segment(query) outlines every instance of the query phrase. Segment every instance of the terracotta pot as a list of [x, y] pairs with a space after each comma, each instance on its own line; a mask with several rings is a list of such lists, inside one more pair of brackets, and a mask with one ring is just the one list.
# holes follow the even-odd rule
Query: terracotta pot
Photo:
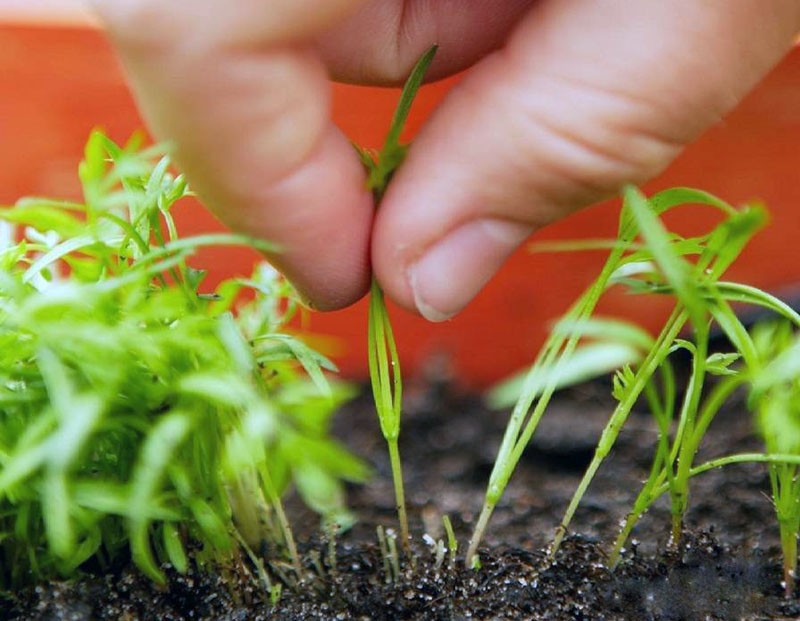
[[[85, 139], [92, 128], [99, 125], [120, 141], [142, 125], [112, 52], [100, 32], [83, 25], [29, 25], [0, 23], [0, 202], [9, 202], [25, 194], [73, 196], [78, 192], [75, 173]], [[735, 278], [774, 290], [789, 290], [800, 281], [800, 183], [800, 49], [795, 49], [731, 116], [697, 141], [662, 175], [647, 186], [648, 192], [678, 184], [701, 187], [735, 203], [755, 198], [763, 200], [771, 210], [773, 224], [755, 240], [731, 273]], [[501, 377], [532, 360], [552, 320], [558, 316], [595, 273], [603, 253], [531, 255], [520, 250], [466, 311], [449, 323], [434, 325], [395, 309], [393, 314], [405, 369], [413, 373], [435, 354], [447, 355], [457, 376], [466, 383], [481, 385]], [[335, 85], [334, 118], [356, 142], [376, 147], [382, 139], [397, 97], [397, 91]], [[310, 326], [315, 332], [331, 335], [338, 344], [336, 357], [347, 377], [366, 376], [365, 333], [366, 307], [363, 302], [347, 310], [311, 317]], [[594, 207], [538, 233], [537, 239], [613, 236], [618, 205], [610, 203]], [[633, 316], [651, 329], [666, 315], [664, 302], [612, 293], [601, 309], [607, 314]], [[206, 252], [197, 263], [211, 266], [212, 282], [235, 272], [248, 272], [254, 255], [244, 251], [226, 249]], [[418, 99], [410, 125], [411, 133], [451, 87], [453, 80], [426, 87]], [[218, 228], [218, 223], [196, 204], [182, 208], [180, 219], [185, 232]], [[675, 215], [676, 225], [693, 227], [709, 221], [706, 212], [689, 209]]]

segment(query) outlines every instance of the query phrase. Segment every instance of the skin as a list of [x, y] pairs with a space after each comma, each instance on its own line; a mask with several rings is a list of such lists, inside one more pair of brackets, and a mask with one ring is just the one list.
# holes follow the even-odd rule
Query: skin
[[[461, 310], [532, 231], [569, 213], [614, 194], [625, 183], [640, 183], [656, 175], [693, 139], [724, 116], [785, 55], [800, 29], [800, 3], [795, 0], [535, 0], [197, 0], [190, 4], [157, 0], [94, 0], [127, 69], [140, 106], [154, 134], [173, 143], [177, 159], [204, 203], [232, 228], [277, 242], [283, 250], [272, 258], [314, 308], [340, 309], [366, 293], [372, 269], [389, 297], [432, 320], [445, 320]], [[419, 134], [377, 213], [364, 186], [364, 173], [348, 141], [330, 121], [330, 78], [359, 83], [399, 85], [422, 53], [435, 42], [441, 47], [429, 74], [431, 79], [470, 69]]]

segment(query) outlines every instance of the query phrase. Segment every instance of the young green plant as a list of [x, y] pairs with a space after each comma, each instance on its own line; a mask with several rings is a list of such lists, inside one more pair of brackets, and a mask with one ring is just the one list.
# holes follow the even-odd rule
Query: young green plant
[[[639, 244], [625, 234], [613, 242], [563, 243], [564, 249], [612, 247], [610, 279], [602, 277], [589, 288], [624, 285], [634, 294], [673, 295], [677, 304], [656, 340], [628, 325], [585, 317], [575, 321], [574, 311], [556, 325], [550, 340], [581, 340], [570, 353], [554, 357], [553, 368], [539, 363], [527, 378], [502, 385], [490, 396], [499, 405], [506, 405], [512, 394], [528, 403], [549, 388], [561, 387], [616, 366], [613, 394], [619, 403], [600, 438], [595, 455], [567, 510], [551, 549], [554, 554], [589, 483], [613, 444], [637, 400], [644, 395], [659, 429], [651, 471], [622, 527], [608, 559], [613, 569], [637, 521], [661, 495], [669, 493], [672, 518], [672, 542], [679, 541], [689, 501], [689, 480], [698, 474], [734, 463], [760, 462], [768, 464], [784, 554], [784, 579], [787, 595], [792, 592], [797, 561], [797, 539], [800, 526], [800, 429], [797, 409], [800, 369], [800, 349], [792, 333], [800, 327], [800, 314], [774, 296], [750, 286], [719, 279], [765, 221], [764, 211], [756, 205], [737, 210], [707, 195], [684, 189], [669, 190], [648, 200], [634, 189], [626, 189], [620, 231], [631, 225], [643, 241]], [[750, 385], [749, 405], [755, 411], [767, 452], [721, 455], [695, 466], [696, 456], [714, 418], [736, 390]], [[666, 231], [656, 215], [682, 202], [705, 203], [721, 209], [726, 218], [710, 232], [690, 239]], [[751, 335], [731, 307], [732, 303], [756, 305], [779, 316], [783, 323], [758, 328]], [[691, 356], [691, 371], [686, 387], [679, 392], [669, 358], [681, 350]], [[733, 347], [730, 353], [710, 352], [710, 328], [714, 322]], [[689, 336], [681, 335], [690, 326]]]
[[[615, 393], [619, 403], [602, 434], [594, 457], [568, 507], [552, 546], [555, 553], [577, 507], [596, 471], [611, 449], [639, 396], [645, 391], [676, 345], [689, 347], [693, 358], [692, 373], [678, 420], [675, 443], [666, 467], [671, 469], [677, 460], [676, 473], [669, 479], [673, 520], [673, 541], [678, 542], [688, 501], [688, 486], [694, 455], [716, 409], [718, 398], [710, 399], [711, 405], [698, 420], [698, 408], [709, 364], [724, 367], [733, 360], [707, 359], [709, 322], [715, 316], [736, 345], [742, 344], [742, 354], [751, 357], [738, 319], [719, 293], [715, 284], [766, 219], [764, 212], [758, 205], [736, 210], [716, 199], [708, 203], [721, 208], [727, 217], [709, 234], [689, 239], [667, 233], [655, 215], [661, 211], [660, 204], [629, 188], [626, 192], [625, 208], [646, 243], [644, 249], [630, 254], [620, 263], [620, 267], [645, 261], [657, 268], [644, 281], [626, 276], [622, 281], [636, 292], [672, 293], [676, 298], [675, 307], [653, 346], [634, 372], [619, 375]], [[695, 343], [689, 345], [677, 338], [687, 324], [693, 329]], [[689, 263], [682, 257], [694, 255], [695, 263]]]
[[[484, 505], [468, 549], [466, 563], [472, 564], [489, 519], [555, 390], [576, 374], [576, 367], [590, 361], [589, 368], [600, 368], [619, 363], [621, 354], [642, 358], [633, 372], [627, 361], [615, 383], [615, 395], [620, 402], [600, 438], [594, 457], [569, 506], [555, 537], [551, 551], [555, 552], [589, 483], [612, 446], [638, 398], [648, 387], [654, 374], [661, 369], [685, 325], [690, 324], [698, 335], [693, 375], [694, 383], [681, 414], [685, 430], [694, 430], [700, 393], [707, 370], [706, 355], [710, 311], [705, 302], [706, 298], [719, 299], [713, 285], [764, 221], [763, 209], [751, 206], [739, 211], [707, 193], [686, 188], [676, 188], [659, 193], [648, 200], [634, 188], [626, 188], [617, 239], [599, 246], [611, 247], [610, 254], [597, 278], [571, 308], [550, 336], [524, 381], [517, 383], [518, 396], [489, 481]], [[597, 332], [596, 320], [589, 321], [599, 300], [608, 288], [618, 284], [628, 285], [638, 292], [674, 293], [678, 300], [660, 335], [641, 350], [642, 338], [627, 336], [627, 352], [605, 345], [588, 356], [582, 340]], [[727, 217], [711, 234], [688, 239], [668, 234], [658, 220], [657, 215], [686, 203], [712, 206]], [[679, 531], [686, 502], [688, 474], [696, 447], [692, 441], [681, 448], [683, 465], [679, 471], [673, 497], [675, 531]], [[694, 265], [682, 259], [688, 255], [697, 256]], [[596, 249], [599, 244], [589, 242], [586, 247]]]
[[[402, 546], [407, 552], [410, 542], [410, 535], [406, 508], [399, 440], [402, 404], [402, 378], [395, 340], [382, 289], [374, 278], [371, 287], [368, 324], [368, 355], [370, 378], [381, 431], [387, 443], [393, 479]], [[400, 136], [414, 99], [437, 50], [433, 47], [423, 55], [412, 71], [404, 87], [387, 136], [381, 150], [376, 155], [359, 148], [359, 153], [368, 173], [368, 186], [375, 198], [376, 205], [379, 205], [393, 174], [403, 161], [408, 146], [400, 144]]]
[[[753, 374], [750, 402], [757, 415], [756, 421], [768, 454], [781, 454], [800, 458], [800, 340], [794, 332], [800, 327], [800, 321], [791, 322], [783, 321], [760, 326], [754, 335], [758, 351], [763, 354], [766, 362], [761, 370]], [[793, 595], [798, 561], [797, 541], [800, 528], [800, 462], [774, 461], [768, 465], [774, 506], [778, 523], [783, 554], [783, 572], [786, 597]]]
[[[704, 321], [694, 321], [691, 340], [680, 338], [664, 341], [661, 347], [667, 352], [659, 368], [660, 382], [652, 375], [644, 386], [644, 394], [660, 430], [650, 474], [627, 517], [609, 558], [609, 565], [616, 566], [622, 548], [638, 519], [662, 493], [669, 492], [672, 512], [672, 541], [678, 543], [689, 499], [689, 481], [692, 476], [709, 468], [708, 463], [721, 464], [724, 460], [741, 461], [743, 456], [720, 457], [700, 466], [695, 466], [694, 460], [715, 416], [734, 392], [760, 373], [762, 358], [751, 337], [731, 307], [730, 301], [756, 304], [795, 321], [800, 318], [793, 310], [769, 294], [748, 286], [718, 280], [765, 220], [760, 210], [745, 209], [726, 219], [696, 245], [694, 265], [684, 261], [678, 246], [690, 241], [667, 233], [655, 221], [647, 224], [650, 252], [656, 257], [654, 248], [660, 248], [658, 258], [659, 266], [671, 261], [672, 269], [661, 269], [662, 284], [631, 282], [634, 290], [651, 290], [674, 295], [685, 308], [692, 304], [705, 315]], [[677, 391], [668, 356], [682, 349], [691, 355], [691, 372], [672, 432]], [[709, 324], [714, 321], [733, 346], [731, 353], [709, 353]], [[628, 387], [637, 384], [643, 370], [640, 366], [636, 373], [627, 368], [615, 378], [615, 396], [621, 401], [625, 398]], [[675, 287], [676, 273], [690, 273], [694, 293]], [[639, 220], [650, 217], [639, 204]], [[661, 239], [652, 245], [653, 235]]]
[[[797, 397], [797, 371], [800, 367], [800, 351], [794, 343], [793, 330], [800, 328], [800, 315], [790, 307], [768, 293], [737, 283], [717, 282], [712, 308], [715, 319], [738, 351], [731, 354], [713, 354], [707, 358], [706, 367], [709, 374], [719, 376], [704, 391], [705, 395], [693, 425], [685, 415], [687, 399], [693, 390], [694, 373], [686, 390], [687, 395], [670, 444], [669, 427], [672, 422], [663, 401], [648, 394], [651, 409], [659, 424], [659, 439], [651, 472], [626, 519], [609, 556], [609, 565], [613, 568], [618, 561], [622, 548], [639, 518], [661, 495], [668, 493], [672, 496], [673, 530], [685, 511], [689, 478], [710, 470], [735, 463], [762, 462], [768, 465], [784, 555], [784, 582], [787, 596], [792, 594], [797, 560], [797, 538], [800, 525], [800, 487], [797, 483], [800, 449], [796, 415], [793, 410]], [[714, 417], [735, 391], [750, 386], [748, 406], [755, 414], [757, 425], [765, 442], [766, 452], [725, 455], [713, 458], [698, 466], [694, 465], [694, 456]], [[733, 300], [762, 307], [778, 316], [780, 320], [756, 326], [751, 335], [725, 303]], [[668, 377], [662, 384], [666, 393], [675, 394], [674, 378]], [[686, 347], [693, 355], [697, 348], [679, 338], [674, 347]], [[685, 501], [681, 506], [676, 499]]]
[[285, 327], [297, 308], [290, 289], [266, 263], [257, 267], [252, 277], [228, 279], [211, 292], [200, 289], [205, 273], [189, 265], [189, 256], [201, 247], [237, 244], [270, 251], [270, 244], [238, 235], [212, 234], [180, 239], [170, 210], [188, 191], [183, 178], [171, 175], [169, 160], [158, 148], [143, 149], [138, 137], [120, 147], [97, 131], [89, 139], [79, 171], [84, 197], [82, 202], [34, 198], [0, 209], [0, 395], [0, 586], [8, 587], [47, 577], [72, 575], [89, 558], [104, 567], [128, 551], [139, 568], [154, 580], [164, 581], [163, 562], [185, 572], [192, 557], [197, 564], [230, 562], [244, 548], [260, 549], [265, 541], [289, 561], [295, 575], [303, 571], [280, 497], [292, 483], [308, 503], [329, 519], [348, 524], [341, 480], [363, 481], [367, 467], [327, 436], [331, 413], [352, 391], [328, 382], [322, 370], [334, 367]]
[[[632, 187], [625, 191], [625, 201], [621, 215], [617, 238], [610, 245], [611, 251], [599, 275], [565, 314], [561, 325], [573, 328], [556, 330], [551, 334], [522, 382], [489, 480], [482, 510], [470, 541], [465, 561], [470, 567], [474, 564], [478, 547], [494, 510], [502, 496], [515, 468], [558, 386], [571, 374], [570, 368], [587, 322], [605, 290], [626, 278], [629, 272], [638, 268], [650, 258], [636, 253], [642, 249], [636, 241], [640, 231], [630, 203], [635, 200], [638, 206], [645, 199]], [[612, 444], [618, 430], [643, 387], [637, 382], [613, 418], [598, 447], [594, 460], [569, 509], [563, 525], [565, 529], [589, 481]], [[710, 205], [728, 214], [736, 213], [731, 206], [706, 193], [686, 188], [676, 188], [659, 193], [650, 199], [649, 206], [653, 213], [659, 214], [681, 204], [690, 203]], [[643, 368], [654, 370], [660, 364], [664, 341], [672, 341], [688, 318], [684, 311], [674, 312], [655, 348], [651, 349], [642, 363]], [[555, 549], [563, 534], [560, 530], [556, 536]], [[588, 244], [593, 249], [597, 244]]]

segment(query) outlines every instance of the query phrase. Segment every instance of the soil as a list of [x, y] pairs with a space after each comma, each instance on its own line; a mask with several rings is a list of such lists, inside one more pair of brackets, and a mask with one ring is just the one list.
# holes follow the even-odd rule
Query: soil
[[[442, 515], [450, 516], [463, 549], [476, 517], [507, 414], [487, 410], [476, 396], [459, 392], [440, 372], [408, 390], [401, 447], [414, 542], [414, 563], [403, 561], [398, 576], [388, 577], [375, 528], [396, 525], [388, 461], [369, 400], [366, 396], [345, 407], [336, 420], [339, 436], [375, 466], [377, 476], [367, 485], [350, 489], [350, 501], [361, 522], [335, 539], [335, 556], [328, 541], [317, 532], [318, 520], [293, 498], [288, 504], [311, 578], [295, 588], [285, 585], [275, 605], [245, 561], [218, 574], [193, 571], [184, 576], [170, 571], [167, 589], [155, 586], [125, 562], [103, 575], [89, 573], [72, 582], [48, 583], [0, 602], [0, 618], [53, 620], [214, 619], [448, 620], [477, 619], [622, 620], [800, 619], [800, 599], [783, 597], [777, 530], [764, 466], [740, 465], [708, 473], [694, 480], [686, 533], [678, 548], [668, 545], [669, 510], [663, 499], [641, 521], [619, 567], [612, 573], [605, 567], [606, 552], [650, 465], [655, 426], [644, 411], [635, 412], [589, 491], [574, 520], [574, 529], [553, 563], [544, 553], [563, 511], [593, 453], [594, 444], [613, 406], [604, 383], [592, 383], [560, 393], [537, 433], [494, 516], [480, 556], [482, 567], [475, 572], [445, 558], [438, 564], [433, 550], [422, 539], [422, 533], [442, 539]], [[735, 403], [715, 420], [700, 458], [760, 448], [742, 404]]]

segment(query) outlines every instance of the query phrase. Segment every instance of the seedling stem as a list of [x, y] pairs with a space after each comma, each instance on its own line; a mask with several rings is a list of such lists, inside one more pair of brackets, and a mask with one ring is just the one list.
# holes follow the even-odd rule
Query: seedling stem
[[[368, 355], [370, 375], [374, 399], [382, 433], [387, 443], [394, 487], [402, 547], [410, 557], [410, 538], [405, 499], [401, 461], [398, 442], [399, 438], [402, 404], [402, 375], [392, 328], [382, 289], [374, 278], [371, 285], [368, 326]], [[418, 61], [405, 84], [382, 150], [374, 158], [368, 151], [358, 150], [368, 173], [367, 187], [372, 191], [378, 206], [395, 171], [403, 161], [407, 148], [398, 141], [413, 101], [436, 51], [434, 46]]]
[[632, 408], [645, 386], [668, 353], [666, 345], [672, 342], [678, 335], [687, 319], [686, 313], [677, 308], [672, 313], [654, 346], [642, 363], [634, 381], [626, 392], [625, 399], [618, 404], [602, 433], [593, 458], [572, 498], [557, 530], [550, 549], [551, 558], [557, 552], [577, 508], [599, 467], [612, 448]]

